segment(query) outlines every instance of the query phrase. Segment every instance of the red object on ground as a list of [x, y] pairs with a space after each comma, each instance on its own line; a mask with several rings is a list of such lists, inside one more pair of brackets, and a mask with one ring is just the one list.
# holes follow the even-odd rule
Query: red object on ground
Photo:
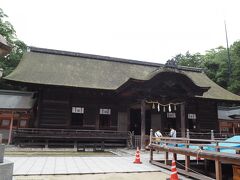
[[170, 180], [179, 180], [177, 172], [175, 159], [173, 158], [172, 162], [171, 171], [171, 175]]
[[140, 152], [138, 147], [137, 146], [136, 156], [135, 154], [135, 159], [134, 163], [139, 164], [143, 163], [140, 161]]

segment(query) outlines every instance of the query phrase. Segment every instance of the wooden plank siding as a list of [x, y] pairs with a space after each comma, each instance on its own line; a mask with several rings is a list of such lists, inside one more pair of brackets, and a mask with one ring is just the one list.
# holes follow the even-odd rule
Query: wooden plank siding
[[[38, 127], [42, 128], [46, 127], [55, 128], [61, 128], [82, 129], [95, 130], [102, 129], [99, 125], [100, 113], [100, 108], [104, 108], [111, 109], [110, 120], [109, 127], [103, 128], [106, 130], [117, 130], [118, 122], [118, 116], [117, 105], [112, 103], [114, 103], [114, 99], [110, 97], [103, 97], [101, 98], [89, 95], [87, 97], [86, 94], [80, 90], [75, 93], [71, 91], [63, 89], [58, 90], [48, 88], [50, 89], [43, 89], [43, 94], [39, 104], [40, 108], [39, 117], [39, 125]], [[72, 123], [73, 114], [72, 113], [72, 107], [79, 107], [84, 108], [83, 118], [83, 122], [77, 125]]]
[[197, 103], [197, 116], [198, 114], [197, 121], [198, 127], [196, 128], [203, 130], [218, 130], [218, 121], [217, 106], [217, 102], [208, 100], [199, 100]]

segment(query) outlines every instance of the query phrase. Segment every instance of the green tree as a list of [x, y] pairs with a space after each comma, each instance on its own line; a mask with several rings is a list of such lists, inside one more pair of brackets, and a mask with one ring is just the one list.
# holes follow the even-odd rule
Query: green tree
[[237, 41], [232, 44], [230, 48], [231, 62], [231, 76], [230, 83], [228, 89], [233, 92], [240, 95], [240, 41]]
[[190, 52], [188, 51], [184, 54], [186, 55], [180, 54], [179, 54], [172, 58], [170, 61], [175, 62], [176, 65], [192, 67], [203, 67], [203, 62], [204, 64], [203, 60], [205, 59], [203, 59], [201, 54], [200, 53], [190, 54]]
[[226, 48], [220, 46], [217, 48], [206, 51], [206, 54], [203, 56], [205, 60], [203, 61], [205, 62], [204, 65], [206, 74], [214, 81], [219, 85], [227, 89], [229, 84], [228, 81], [228, 67], [227, 52]]
[[228, 62], [227, 49], [221, 46], [217, 47], [218, 48], [208, 50], [204, 55], [203, 53], [203, 55], [199, 53], [191, 54], [188, 52], [185, 53], [185, 55], [181, 54], [179, 54], [174, 57], [170, 60], [169, 61], [173, 62], [178, 65], [204, 68], [205, 73], [207, 74], [210, 79], [211, 79], [219, 85], [226, 89], [227, 89], [234, 93], [239, 94], [240, 94], [240, 41], [236, 41], [230, 47], [231, 65], [230, 63], [231, 70], [230, 68], [231, 75], [229, 79], [229, 66]]
[[[23, 54], [26, 50], [27, 48], [24, 42], [23, 42], [17, 38], [15, 29], [14, 28], [12, 24], [8, 21], [7, 20], [7, 15], [5, 14], [4, 13], [2, 9], [0, 7], [0, 33], [7, 41], [11, 47], [12, 48], [11, 53], [4, 57], [0, 57], [0, 68], [4, 69], [3, 70], [3, 76], [5, 76], [12, 72], [16, 67], [20, 61], [21, 58]], [[1, 78], [0, 83], [1, 88], [9, 88], [9, 86], [5, 83], [3, 79], [2, 80]]]

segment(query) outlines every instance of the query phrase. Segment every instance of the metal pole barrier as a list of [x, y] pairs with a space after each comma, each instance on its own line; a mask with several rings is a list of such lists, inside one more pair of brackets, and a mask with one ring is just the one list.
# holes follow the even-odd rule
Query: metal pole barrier
[[152, 144], [153, 131], [154, 130], [150, 129], [150, 137], [149, 144]]
[[187, 129], [186, 135], [187, 139], [190, 139], [189, 129]]
[[211, 140], [214, 140], [214, 130], [211, 130]]

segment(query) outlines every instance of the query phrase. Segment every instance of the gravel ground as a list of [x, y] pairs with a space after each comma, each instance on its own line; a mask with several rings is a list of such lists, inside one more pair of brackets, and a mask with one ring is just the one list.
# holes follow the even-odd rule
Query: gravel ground
[[166, 178], [169, 178], [169, 175], [162, 172], [145, 172], [143, 173], [117, 173], [101, 174], [97, 174], [77, 175], [60, 175], [40, 176], [18, 176], [14, 177], [14, 180], [78, 180], [82, 179], [87, 180], [150, 180], [154, 179], [161, 180], [166, 180]]

